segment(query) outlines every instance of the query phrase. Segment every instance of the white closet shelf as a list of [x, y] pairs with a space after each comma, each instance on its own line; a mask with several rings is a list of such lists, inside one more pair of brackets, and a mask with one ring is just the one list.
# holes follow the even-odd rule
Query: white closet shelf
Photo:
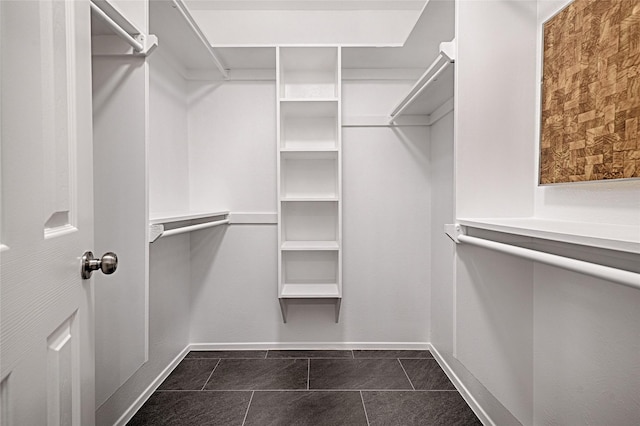
[[640, 227], [611, 224], [591, 223], [548, 219], [532, 217], [520, 217], [516, 218], [459, 218], [456, 222], [463, 226], [529, 237], [600, 248], [625, 252], [640, 254]]
[[328, 251], [335, 250], [333, 251], [339, 250], [339, 245], [337, 241], [287, 241], [282, 243], [281, 249], [285, 251], [319, 251], [328, 250]]
[[297, 102], [319, 103], [324, 102], [338, 102], [338, 98], [331, 97], [327, 98], [321, 97], [316, 98], [312, 97], [306, 97], [302, 98], [302, 97], [298, 98], [294, 97], [294, 98], [289, 97], [287, 98], [280, 98], [280, 102], [286, 103]]
[[[230, 223], [228, 210], [219, 212], [176, 213], [153, 214], [149, 221], [149, 242], [152, 243], [161, 237], [196, 231]], [[169, 230], [164, 227], [169, 225]]]
[[315, 153], [319, 154], [326, 153], [335, 153], [339, 152], [337, 148], [312, 148], [308, 149], [290, 148], [281, 148], [280, 151], [281, 153], [286, 154], [292, 153], [294, 154], [298, 153], [303, 154], [309, 154], [313, 155]]
[[339, 287], [337, 283], [315, 284], [284, 284], [279, 298], [339, 298], [340, 297]]
[[454, 67], [456, 47], [454, 39], [450, 42], [444, 42], [440, 44], [440, 53], [427, 69], [393, 110], [390, 115], [390, 124], [402, 115], [429, 115], [435, 111], [453, 97], [454, 83]]
[[182, 0], [154, 0], [149, 3], [150, 27], [160, 40], [161, 48], [167, 47], [175, 56], [187, 72], [194, 71], [212, 70], [226, 79], [228, 75], [227, 71], [208, 40], [193, 18], [188, 8]]
[[340, 200], [336, 197], [284, 197], [279, 201], [284, 202], [337, 202]]
[[184, 221], [202, 219], [211, 217], [211, 218], [223, 216], [228, 216], [230, 212], [228, 211], [218, 211], [214, 212], [172, 212], [154, 213], [150, 215], [149, 224], [165, 224]]

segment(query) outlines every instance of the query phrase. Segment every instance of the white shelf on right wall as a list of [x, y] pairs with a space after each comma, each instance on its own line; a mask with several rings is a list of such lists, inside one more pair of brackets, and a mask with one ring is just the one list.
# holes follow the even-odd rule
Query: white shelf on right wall
[[548, 219], [532, 217], [524, 217], [522, 218], [460, 218], [456, 221], [461, 225], [479, 229], [494, 231], [523, 236], [599, 248], [640, 254], [640, 228], [635, 226], [608, 224], [598, 224]]

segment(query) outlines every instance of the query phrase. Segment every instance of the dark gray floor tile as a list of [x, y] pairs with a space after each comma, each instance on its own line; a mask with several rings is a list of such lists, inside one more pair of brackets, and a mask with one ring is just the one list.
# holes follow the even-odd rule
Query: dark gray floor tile
[[370, 390], [385, 389], [413, 389], [397, 359], [310, 359], [310, 389], [326, 389], [331, 390], [344, 389], [361, 390], [366, 389]]
[[266, 358], [353, 358], [352, 350], [269, 350]]
[[394, 392], [375, 391], [373, 392], [362, 392], [370, 426], [379, 425], [392, 426], [425, 425], [460, 426], [482, 425], [473, 412], [458, 392], [444, 391], [440, 392], [436, 391]]
[[132, 426], [141, 426], [145, 425], [162, 426], [207, 425], [242, 425], [252, 392], [212, 392], [190, 391], [162, 391], [154, 393], [151, 397], [135, 415], [127, 425]]
[[456, 390], [455, 386], [451, 382], [437, 362], [433, 359], [401, 359], [400, 361], [413, 385], [416, 390]]
[[222, 359], [204, 389], [235, 390], [274, 390], [307, 389], [308, 377], [308, 359]]
[[353, 353], [355, 358], [401, 358], [405, 359], [416, 358], [433, 358], [433, 357], [429, 350], [354, 350]]
[[201, 390], [218, 362], [218, 359], [184, 359], [172, 372], [159, 387], [160, 390]]
[[253, 351], [249, 350], [247, 351], [239, 350], [237, 351], [191, 351], [187, 354], [186, 358], [249, 358], [265, 358], [267, 351], [263, 350]]
[[356, 426], [361, 425], [366, 426], [367, 422], [359, 392], [293, 391], [286, 392], [255, 392], [250, 406], [245, 425], [258, 425], [262, 426], [271, 425], [294, 425], [298, 426], [313, 425], [341, 425]]

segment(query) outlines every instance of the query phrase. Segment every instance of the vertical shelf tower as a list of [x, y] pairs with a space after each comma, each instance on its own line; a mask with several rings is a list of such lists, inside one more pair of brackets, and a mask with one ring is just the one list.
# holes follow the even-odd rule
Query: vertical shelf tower
[[278, 294], [284, 322], [287, 320], [287, 299], [334, 299], [337, 323], [342, 295], [342, 234], [341, 109], [341, 51], [339, 46], [315, 47], [277, 47], [277, 119], [278, 157], [277, 161], [278, 181]]

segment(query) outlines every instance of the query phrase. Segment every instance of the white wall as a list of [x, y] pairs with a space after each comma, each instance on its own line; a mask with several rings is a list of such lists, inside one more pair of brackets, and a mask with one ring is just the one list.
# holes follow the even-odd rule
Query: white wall
[[[343, 140], [344, 295], [339, 324], [334, 323], [334, 304], [301, 302], [289, 304], [288, 324], [283, 324], [277, 297], [277, 225], [236, 225], [192, 234], [191, 342], [217, 344], [271, 342], [286, 344], [299, 342], [322, 343], [367, 343], [371, 342], [424, 343], [429, 340], [429, 274], [428, 270], [430, 230], [428, 128], [418, 127], [396, 131], [389, 129], [344, 129]], [[227, 208], [233, 211], [260, 212], [276, 210], [275, 88], [273, 82], [253, 83], [236, 82], [215, 86], [199, 83], [190, 84], [191, 97], [189, 125], [192, 205]], [[409, 83], [349, 83], [343, 85], [344, 115], [385, 115]], [[381, 99], [375, 100], [378, 93], [387, 93]]]
[[96, 425], [113, 425], [145, 391], [162, 372], [189, 343], [189, 328], [188, 313], [190, 309], [189, 302], [190, 262], [189, 256], [190, 238], [187, 234], [160, 239], [152, 245], [150, 249], [149, 342], [149, 360], [105, 402], [96, 410]]
[[534, 178], [533, 148], [530, 143], [535, 131], [536, 92], [535, 65], [536, 41], [535, 37], [536, 1], [475, 1], [459, 0], [456, 4], [456, 37], [457, 47], [456, 70], [456, 190], [456, 217], [506, 217], [529, 216], [533, 215], [533, 188], [531, 184]]
[[[189, 342], [190, 300], [189, 296], [190, 268], [190, 236], [186, 234], [160, 239], [149, 245], [149, 312], [148, 359], [117, 391], [97, 407], [96, 419], [98, 425], [112, 425], [127, 411], [136, 400], [176, 357], [185, 349]], [[189, 209], [189, 204], [186, 83], [175, 70], [169, 59], [163, 56], [162, 46], [149, 59], [149, 89], [148, 93], [149, 113], [148, 163], [149, 183], [149, 210], [154, 213]], [[113, 348], [107, 347], [102, 350], [108, 357], [113, 355]], [[136, 163], [136, 170], [144, 166]], [[127, 348], [122, 348], [121, 353], [127, 353]]]
[[[491, 395], [482, 406], [496, 424], [512, 424], [503, 418], [499, 405], [504, 406], [523, 425], [566, 425], [637, 424], [640, 414], [640, 358], [636, 355], [640, 346], [640, 336], [637, 331], [639, 292], [601, 280], [473, 247], [457, 246], [452, 316], [444, 309], [434, 310], [433, 324], [440, 323], [439, 314], [452, 321], [451, 364], [477, 400], [485, 399], [487, 390]], [[538, 114], [540, 65], [540, 24], [567, 2], [458, 1], [457, 5], [458, 59], [456, 63], [458, 83], [456, 124], [455, 183], [456, 217], [531, 216], [605, 224], [640, 225], [640, 182], [613, 182], [537, 187]], [[443, 334], [434, 326], [433, 346], [449, 349], [446, 329]], [[433, 300], [449, 297], [434, 279]], [[639, 258], [627, 260], [620, 257], [615, 262], [630, 269]], [[491, 397], [497, 399], [498, 405], [492, 406]]]
[[276, 147], [275, 143], [276, 125], [275, 82], [231, 82], [225, 83], [189, 82], [189, 172], [191, 208], [195, 211], [205, 210], [243, 212], [275, 212], [277, 207], [276, 180]]
[[150, 110], [149, 127], [148, 166], [149, 178], [149, 210], [151, 214], [166, 212], [180, 212], [189, 211], [190, 207], [189, 198], [189, 166], [187, 120], [187, 83], [176, 71], [170, 57], [166, 57], [161, 46], [149, 57], [150, 69], [150, 81], [149, 106]]
[[[535, 129], [535, 103], [536, 1], [460, 1], [456, 3], [456, 36], [458, 51], [456, 60], [455, 189], [455, 214], [457, 218], [528, 216], [533, 214], [533, 182], [534, 171], [532, 139]], [[522, 424], [531, 424], [533, 416], [533, 361], [532, 357], [533, 323], [533, 266], [531, 262], [473, 247], [456, 246], [453, 325], [453, 356], [462, 364], [461, 374], [470, 373]], [[492, 417], [507, 416], [499, 406], [491, 403], [485, 410]], [[491, 399], [480, 392], [479, 398]], [[474, 379], [465, 381], [474, 387]]]
[[[443, 230], [444, 224], [454, 222], [454, 169], [453, 155], [454, 147], [454, 116], [453, 111], [430, 127], [431, 183], [432, 187], [431, 206], [431, 311], [431, 344], [444, 361], [461, 380], [478, 403], [497, 425], [518, 424], [513, 416], [454, 355], [456, 331], [456, 291], [454, 275], [455, 261], [455, 245], [446, 235]], [[484, 351], [489, 342], [482, 341], [478, 344], [472, 334], [467, 337], [469, 343], [466, 357], [475, 360], [474, 355], [479, 354], [477, 359], [485, 363], [486, 353], [494, 354], [490, 351]], [[501, 367], [494, 365], [491, 371]], [[495, 337], [499, 339], [499, 333]]]
[[[640, 419], [640, 336], [637, 326], [640, 320], [640, 291], [553, 267], [534, 264], [534, 424], [635, 425]], [[535, 216], [584, 222], [640, 226], [640, 180], [544, 186], [535, 188]], [[541, 58], [541, 24], [569, 2], [563, 1], [540, 1], [538, 8], [538, 58]], [[640, 256], [628, 261], [626, 266], [630, 268], [640, 262]], [[534, 139], [531, 144], [537, 147], [538, 140]], [[542, 66], [538, 61], [538, 76]]]

